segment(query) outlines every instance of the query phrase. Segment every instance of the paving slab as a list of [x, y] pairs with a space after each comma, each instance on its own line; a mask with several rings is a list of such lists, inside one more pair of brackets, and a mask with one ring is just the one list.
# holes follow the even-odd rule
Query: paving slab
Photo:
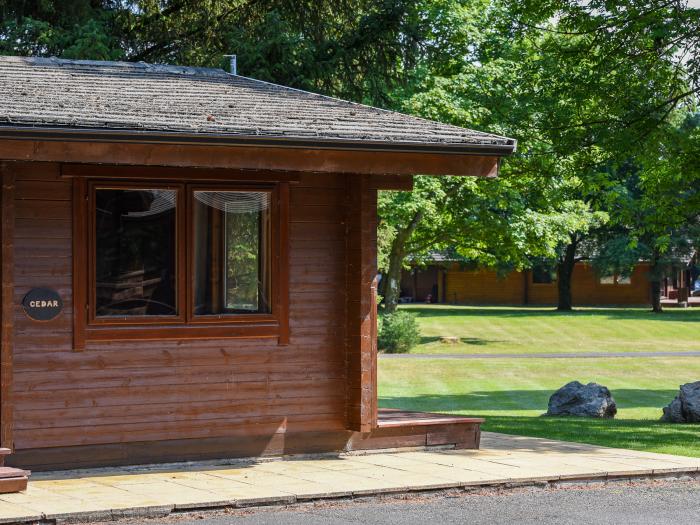
[[700, 477], [700, 459], [501, 434], [483, 433], [481, 450], [416, 449], [381, 453], [355, 453], [330, 456], [211, 462], [77, 470], [33, 474], [26, 492], [0, 495], [0, 523], [35, 522], [40, 518], [70, 521], [111, 519], [115, 516], [161, 516], [177, 510], [284, 504], [327, 498], [345, 498], [413, 491], [568, 480], [598, 480], [649, 477], [665, 475]]

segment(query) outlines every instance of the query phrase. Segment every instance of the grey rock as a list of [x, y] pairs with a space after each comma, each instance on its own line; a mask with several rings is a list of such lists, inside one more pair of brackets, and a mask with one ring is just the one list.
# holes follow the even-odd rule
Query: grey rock
[[662, 421], [673, 422], [685, 422], [682, 411], [682, 404], [679, 396], [677, 396], [669, 405], [663, 408], [663, 415], [661, 419]]
[[662, 421], [677, 423], [700, 423], [700, 381], [692, 383], [688, 383], [680, 386], [680, 391], [676, 398], [667, 406], [663, 408], [663, 412]]
[[613, 418], [617, 412], [616, 404], [607, 387], [594, 383], [584, 385], [577, 381], [573, 381], [561, 388], [550, 397], [548, 408], [546, 416], [572, 416], [602, 418]]

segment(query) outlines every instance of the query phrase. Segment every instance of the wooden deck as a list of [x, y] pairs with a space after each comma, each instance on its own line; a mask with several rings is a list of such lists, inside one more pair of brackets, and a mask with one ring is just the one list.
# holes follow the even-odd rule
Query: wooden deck
[[406, 411], [395, 409], [384, 408], [379, 410], [379, 416], [378, 427], [383, 428], [409, 426], [438, 425], [465, 424], [484, 423], [484, 418], [477, 418], [434, 413]]
[[480, 426], [485, 420], [481, 418], [455, 416], [437, 413], [415, 412], [392, 409], [379, 409], [378, 418], [378, 428], [367, 434], [355, 434], [349, 444], [349, 450], [393, 449], [411, 447], [450, 447], [462, 449], [478, 449], [480, 441]]

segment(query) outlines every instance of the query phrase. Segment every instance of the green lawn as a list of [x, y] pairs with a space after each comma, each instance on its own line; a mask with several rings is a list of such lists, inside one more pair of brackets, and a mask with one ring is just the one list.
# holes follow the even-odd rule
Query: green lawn
[[[700, 457], [700, 425], [660, 424], [661, 408], [671, 401], [682, 383], [700, 380], [700, 357], [670, 357], [654, 357], [554, 359], [532, 358], [432, 359], [379, 359], [379, 406], [415, 410], [424, 410], [486, 417], [485, 430]], [[461, 308], [431, 307], [412, 307], [420, 313], [424, 334], [470, 337], [493, 342], [482, 345], [427, 343], [415, 350], [422, 353], [434, 352], [455, 353], [457, 347], [462, 352], [542, 352], [601, 351], [599, 344], [606, 350], [639, 349], [628, 340], [650, 337], [665, 348], [685, 338], [686, 344], [678, 349], [700, 349], [700, 311], [671, 311], [659, 320], [639, 310], [591, 310], [565, 315], [534, 309], [502, 308]], [[546, 411], [548, 398], [560, 386], [574, 379], [584, 382], [594, 381], [609, 386], [619, 407], [617, 419], [610, 421], [570, 418], [545, 418], [540, 415]], [[488, 348], [492, 344], [500, 350]]]
[[[477, 353], [606, 352], [669, 351], [700, 350], [700, 308], [684, 309], [668, 309], [660, 315], [641, 308], [581, 308], [573, 312], [561, 313], [551, 308], [533, 307], [481, 307], [438, 305], [408, 305], [401, 307], [417, 314], [423, 337], [422, 344], [414, 349], [414, 353]], [[446, 344], [439, 341], [442, 336], [459, 337], [459, 344]]]

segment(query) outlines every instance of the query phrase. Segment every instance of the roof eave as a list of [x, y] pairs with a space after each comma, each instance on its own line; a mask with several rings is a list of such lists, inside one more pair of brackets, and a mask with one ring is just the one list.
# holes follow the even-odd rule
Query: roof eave
[[201, 133], [169, 132], [146, 130], [98, 129], [26, 126], [0, 126], [0, 139], [13, 140], [84, 142], [94, 142], [191, 145], [208, 146], [244, 146], [313, 149], [347, 150], [389, 152], [495, 156], [509, 156], [515, 152], [518, 143], [513, 139], [507, 139], [505, 144], [427, 143], [312, 138], [302, 137], [282, 137], [251, 135]]

